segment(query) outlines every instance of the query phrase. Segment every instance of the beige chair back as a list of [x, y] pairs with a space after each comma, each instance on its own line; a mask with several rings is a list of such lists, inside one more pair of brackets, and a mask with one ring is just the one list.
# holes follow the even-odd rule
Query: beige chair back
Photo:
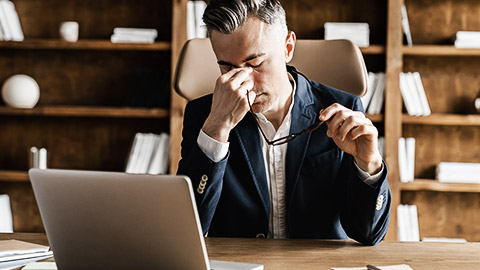
[[[367, 87], [367, 72], [363, 57], [359, 48], [350, 41], [346, 40], [297, 40], [294, 56], [290, 64], [294, 66], [310, 79], [330, 86], [362, 97], [366, 93]], [[213, 92], [216, 80], [221, 74], [209, 39], [193, 39], [186, 42], [183, 48], [179, 58], [173, 82], [175, 90], [188, 101]]]

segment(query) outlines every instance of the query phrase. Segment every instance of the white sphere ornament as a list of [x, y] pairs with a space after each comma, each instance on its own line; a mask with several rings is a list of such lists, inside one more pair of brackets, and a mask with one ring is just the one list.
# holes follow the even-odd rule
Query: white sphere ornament
[[5, 103], [9, 106], [17, 108], [33, 108], [37, 103], [39, 99], [40, 95], [40, 91], [38, 83], [30, 76], [21, 74], [17, 74], [12, 76], [5, 81], [2, 87], [2, 97]]

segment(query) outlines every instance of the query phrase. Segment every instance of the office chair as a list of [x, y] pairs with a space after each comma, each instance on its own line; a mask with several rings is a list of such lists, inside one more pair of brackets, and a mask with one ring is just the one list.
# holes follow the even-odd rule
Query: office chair
[[[293, 65], [310, 79], [358, 96], [363, 96], [367, 90], [367, 72], [363, 57], [359, 48], [350, 41], [346, 40], [297, 40], [293, 58], [289, 65]], [[194, 99], [213, 92], [216, 79], [221, 75], [219, 67], [209, 39], [193, 39], [186, 42], [183, 48], [178, 61], [173, 84], [177, 93], [188, 100]]]

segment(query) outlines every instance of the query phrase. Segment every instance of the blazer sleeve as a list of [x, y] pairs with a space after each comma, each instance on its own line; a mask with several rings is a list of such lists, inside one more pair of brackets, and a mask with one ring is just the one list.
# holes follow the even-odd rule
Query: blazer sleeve
[[183, 137], [181, 145], [181, 159], [179, 163], [177, 174], [188, 176], [191, 180], [194, 191], [196, 203], [203, 231], [205, 235], [208, 231], [216, 209], [222, 190], [223, 182], [223, 178], [229, 155], [229, 152], [226, 158], [218, 162], [214, 162], [207, 156], [203, 152], [198, 145], [197, 140], [200, 131], [209, 112], [204, 109], [206, 106], [210, 108], [209, 102], [202, 102], [206, 100], [204, 99], [189, 102], [186, 107], [185, 111], [182, 135]]
[[[342, 163], [342, 169], [339, 174], [339, 182], [343, 184], [343, 195], [341, 213], [340, 215], [342, 226], [349, 237], [366, 245], [375, 245], [382, 241], [387, 232], [389, 221], [389, 215], [391, 203], [391, 194], [387, 179], [387, 167], [384, 161], [384, 169], [380, 180], [373, 185], [370, 185], [364, 182], [357, 173], [354, 163], [354, 159], [351, 155], [345, 154]], [[364, 112], [359, 98], [357, 97], [354, 103], [353, 110]]]

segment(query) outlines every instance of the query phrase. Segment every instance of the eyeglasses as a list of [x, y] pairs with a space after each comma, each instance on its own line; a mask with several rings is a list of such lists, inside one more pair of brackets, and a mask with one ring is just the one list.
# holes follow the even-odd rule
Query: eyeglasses
[[[259, 123], [258, 117], [256, 115], [253, 111], [251, 103], [249, 97], [248, 93], [247, 96], [247, 100], [249, 105], [250, 111], [254, 118], [257, 126], [266, 142], [269, 145], [275, 146], [284, 144], [289, 142], [295, 138], [301, 135], [305, 134], [310, 133], [318, 129], [321, 125], [325, 123], [326, 122], [321, 121], [317, 118], [316, 122], [315, 123], [299, 132], [288, 135], [271, 141], [267, 139], [267, 138]], [[311, 87], [313, 91], [321, 103], [321, 101], [319, 95], [315, 89], [315, 88], [311, 82], [307, 77], [307, 76], [300, 72], [293, 70], [291, 71], [295, 73], [302, 76], [307, 80]]]

